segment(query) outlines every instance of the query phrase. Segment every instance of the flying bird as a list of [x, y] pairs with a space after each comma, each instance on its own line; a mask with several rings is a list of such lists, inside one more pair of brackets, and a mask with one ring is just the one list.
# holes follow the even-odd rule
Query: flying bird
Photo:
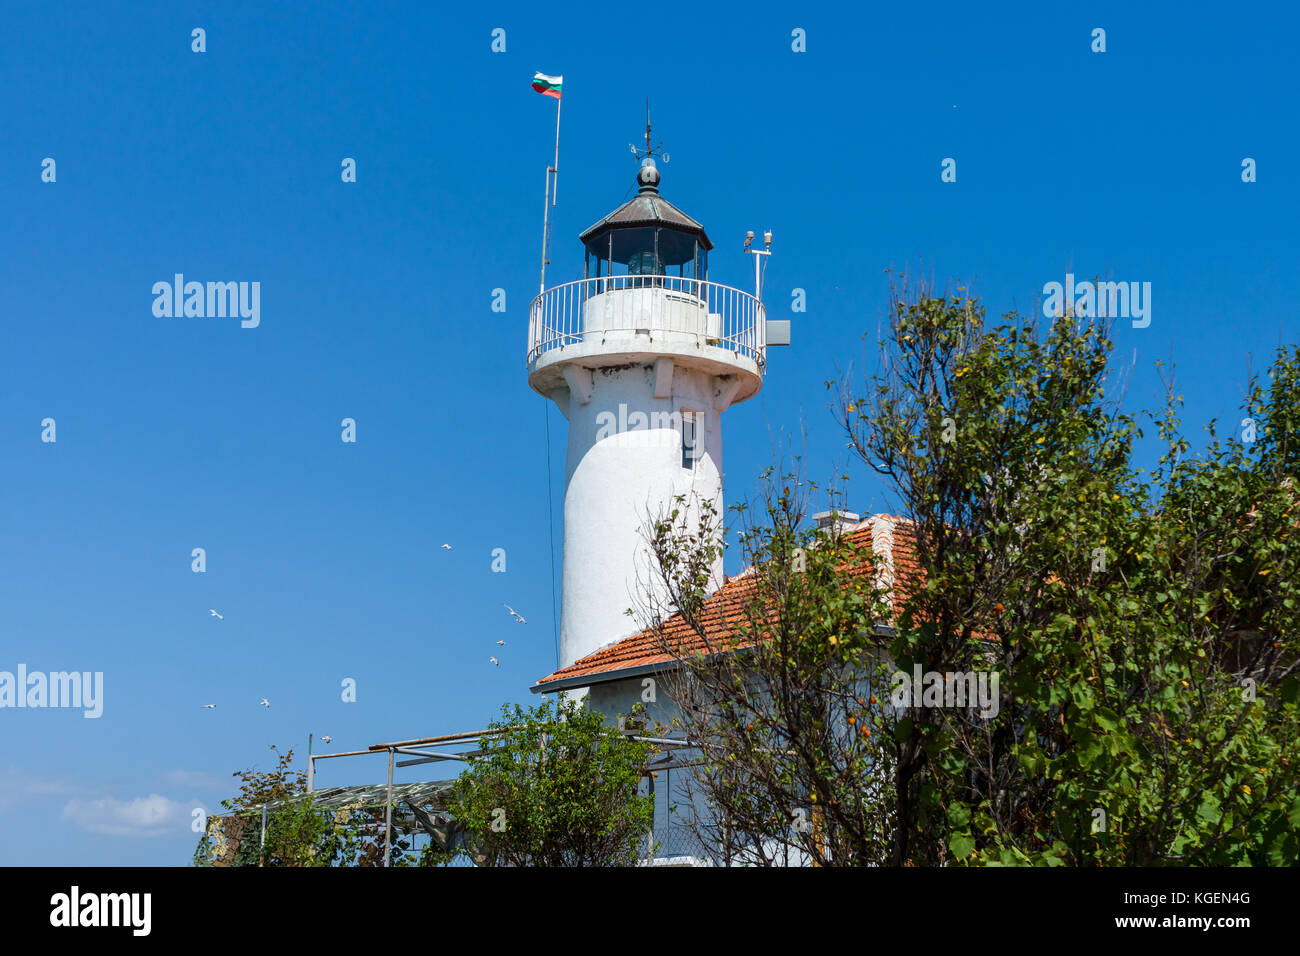
[[330, 743], [332, 740], [332, 736], [325, 735], [320, 738], [325, 743]]
[[527, 622], [524, 617], [507, 604], [504, 605], [516, 622], [522, 624]]
[[445, 543], [441, 545], [441, 548], [445, 550], [451, 550], [452, 548], [450, 544]]
[[260, 701], [261, 705], [268, 708], [271, 706], [267, 698], [263, 697]]
[[210, 615], [218, 619], [222, 620], [224, 619], [223, 615], [218, 612], [214, 609], [210, 609]]
[[500, 646], [505, 646], [506, 642], [503, 640], [499, 640], [495, 643]]
[[499, 666], [499, 660], [494, 656], [489, 658], [490, 662], [494, 664], [494, 666]]
[[204, 704], [206, 705], [202, 705], [203, 709], [215, 709], [216, 705], [214, 704]]

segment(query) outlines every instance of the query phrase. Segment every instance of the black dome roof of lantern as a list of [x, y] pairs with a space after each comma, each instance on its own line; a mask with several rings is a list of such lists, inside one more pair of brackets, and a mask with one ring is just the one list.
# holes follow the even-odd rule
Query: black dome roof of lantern
[[658, 195], [660, 174], [652, 159], [647, 157], [637, 172], [638, 195], [597, 222], [580, 234], [580, 239], [591, 254], [603, 259], [610, 257], [610, 234], [612, 233], [612, 257], [615, 262], [626, 262], [628, 257], [643, 248], [644, 242], [633, 230], [656, 228], [660, 230], [658, 245], [660, 259], [663, 265], [677, 265], [694, 260], [696, 241], [706, 252], [713, 247], [701, 224]]

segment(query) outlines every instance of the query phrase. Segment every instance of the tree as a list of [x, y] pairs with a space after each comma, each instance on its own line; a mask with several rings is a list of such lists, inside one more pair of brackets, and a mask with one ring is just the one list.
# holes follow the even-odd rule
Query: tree
[[[306, 792], [306, 773], [292, 769], [293, 750], [281, 754], [274, 744], [270, 748], [276, 756], [276, 766], [267, 772], [253, 768], [233, 773], [241, 782], [239, 794], [222, 802], [221, 806], [230, 813], [227, 817], [211, 817], [194, 855], [194, 865], [306, 865], [312, 858], [312, 850], [324, 827], [313, 822], [318, 815], [311, 810], [309, 801], [304, 805], [286, 804], [287, 799]], [[269, 804], [278, 804], [266, 814], [266, 842], [261, 840], [262, 808]]]
[[1201, 457], [1188, 457], [1189, 442], [1179, 434], [1172, 380], [1164, 408], [1151, 416], [1167, 449], [1149, 478], [1132, 462], [1139, 418], [1120, 411], [1111, 372], [1109, 322], [1061, 316], [1045, 327], [1013, 314], [989, 329], [979, 300], [904, 288], [895, 295], [882, 369], [857, 393], [839, 391], [838, 416], [859, 456], [887, 479], [911, 517], [925, 584], [908, 598], [891, 651], [899, 666], [954, 671], [980, 666], [985, 647], [994, 646], [1002, 691], [998, 715], [987, 720], [968, 710], [911, 708], [901, 724], [896, 796], [900, 824], [897, 860], [1060, 864], [1222, 864], [1294, 861], [1300, 829], [1300, 737], [1297, 732], [1297, 554], [1294, 546], [1297, 400], [1295, 352], [1279, 351], [1268, 390], [1252, 380], [1248, 407], [1269, 436], [1252, 447], [1214, 437]]
[[640, 856], [654, 819], [651, 800], [638, 792], [642, 771], [654, 748], [605, 723], [603, 716], [568, 698], [528, 708], [503, 706], [501, 718], [490, 725], [491, 734], [481, 740], [482, 755], [473, 758], [448, 800], [448, 808], [466, 830], [473, 858], [482, 865], [589, 866], [633, 865]]
[[[762, 511], [753, 521], [747, 505], [737, 506], [740, 547], [752, 569], [738, 589], [744, 617], [726, 628], [708, 610], [706, 584], [722, 541], [716, 513], [706, 502], [693, 510], [683, 501], [647, 529], [660, 579], [646, 590], [641, 613], [661, 648], [677, 658], [678, 667], [662, 678], [691, 749], [681, 754], [690, 761], [689, 799], [708, 810], [694, 815], [691, 829], [713, 858], [728, 865], [868, 865], [889, 861], [895, 827], [889, 789], [881, 784], [892, 776], [892, 719], [879, 692], [887, 677], [875, 624], [886, 616], [882, 592], [868, 572], [867, 557], [843, 533], [800, 529], [814, 485], [793, 474], [776, 479], [770, 471], [764, 475]], [[670, 625], [670, 610], [677, 610], [687, 629]]]
[[[719, 631], [704, 602], [715, 539], [684, 521], [682, 503], [651, 534], [668, 606], [648, 610], [677, 659], [684, 723], [703, 754], [697, 779], [732, 847], [793, 846], [818, 863], [1117, 865], [1279, 863], [1300, 857], [1300, 571], [1295, 532], [1300, 525], [1300, 349], [1279, 349], [1265, 381], [1252, 377], [1245, 404], [1254, 439], [1216, 437], [1195, 457], [1177, 422], [1180, 399], [1170, 380], [1165, 406], [1154, 413], [1124, 413], [1107, 321], [1063, 316], [1046, 323], [1009, 313], [993, 325], [977, 298], [903, 283], [895, 288], [879, 367], [863, 382], [835, 381], [834, 413], [857, 455], [887, 482], [920, 568], [887, 606], [860, 581], [870, 556], [852, 556], [837, 539], [800, 530], [808, 486], [795, 475], [769, 486], [761, 512], [740, 536], [753, 566], [750, 604], [728, 647], [709, 643]], [[995, 711], [903, 701], [860, 711], [835, 702], [878, 705], [880, 668], [999, 677]], [[1134, 445], [1149, 419], [1166, 450], [1150, 475], [1134, 464]], [[873, 727], [873, 753], [856, 753], [842, 744], [850, 716]], [[816, 796], [818, 826], [792, 836], [789, 812]], [[694, 640], [665, 625], [670, 610], [680, 612]]]
[[[266, 772], [253, 768], [233, 773], [241, 782], [239, 794], [220, 803], [229, 814], [210, 818], [192, 858], [195, 866], [383, 866], [384, 848], [384, 809], [357, 805], [332, 812], [316, 807], [306, 792], [306, 773], [292, 768], [293, 750], [281, 754], [273, 744], [270, 748], [277, 758], [275, 768]], [[446, 860], [435, 848], [417, 857], [410, 852], [411, 842], [399, 836], [393, 839], [393, 866], [432, 865]], [[265, 843], [262, 839], [263, 807], [267, 807], [265, 817]]]

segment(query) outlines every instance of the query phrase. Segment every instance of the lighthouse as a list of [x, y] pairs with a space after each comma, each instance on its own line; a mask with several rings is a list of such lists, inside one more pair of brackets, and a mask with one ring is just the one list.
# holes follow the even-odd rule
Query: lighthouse
[[[648, 589], [662, 598], [644, 531], [648, 521], [666, 514], [683, 497], [689, 520], [697, 520], [705, 501], [723, 518], [722, 414], [733, 405], [757, 395], [763, 383], [768, 329], [757, 276], [754, 294], [709, 281], [709, 261], [713, 246], [702, 225], [662, 197], [654, 153], [648, 148], [636, 175], [637, 195], [580, 233], [584, 257], [583, 279], [546, 288], [531, 302], [527, 362], [530, 387], [557, 406], [567, 421], [559, 665], [563, 667], [640, 629], [627, 609], [642, 606]], [[715, 585], [722, 581], [721, 557], [712, 569]]]

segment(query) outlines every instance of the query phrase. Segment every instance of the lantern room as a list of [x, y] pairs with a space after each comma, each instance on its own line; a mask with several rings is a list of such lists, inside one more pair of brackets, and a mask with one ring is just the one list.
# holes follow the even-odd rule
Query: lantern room
[[707, 281], [707, 258], [712, 246], [702, 225], [659, 196], [660, 174], [651, 156], [646, 156], [637, 174], [638, 195], [584, 231], [580, 236], [586, 252], [584, 278], [618, 275], [643, 276], [668, 276]]

